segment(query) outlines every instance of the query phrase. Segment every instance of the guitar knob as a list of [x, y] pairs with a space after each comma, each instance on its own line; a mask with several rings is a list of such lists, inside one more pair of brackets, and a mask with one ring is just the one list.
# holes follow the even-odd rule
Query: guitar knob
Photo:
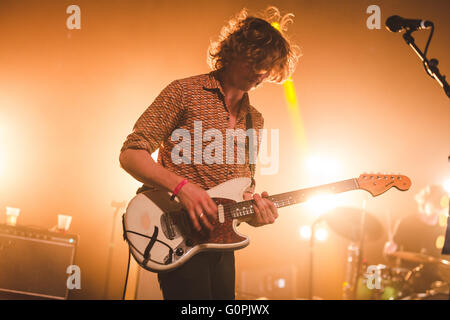
[[194, 244], [193, 240], [189, 239], [187, 239], [185, 240], [186, 246], [192, 247]]
[[184, 252], [185, 251], [181, 248], [176, 249], [176, 252], [175, 252], [177, 256], [182, 256]]

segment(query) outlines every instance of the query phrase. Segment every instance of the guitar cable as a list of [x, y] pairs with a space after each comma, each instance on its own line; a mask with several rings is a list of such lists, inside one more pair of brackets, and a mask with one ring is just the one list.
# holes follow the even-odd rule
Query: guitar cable
[[[140, 252], [129, 240], [127, 236], [128, 232], [150, 239], [150, 243], [154, 243], [157, 242], [161, 243], [169, 248], [169, 255], [170, 259], [168, 260], [169, 264], [171, 262], [171, 258], [173, 254], [173, 249], [166, 243], [160, 240], [158, 240], [156, 236], [149, 236], [130, 230], [126, 230], [125, 225], [125, 214], [122, 215], [123, 238], [128, 244], [129, 251], [127, 267], [126, 275], [123, 293], [122, 300], [125, 300], [125, 298], [129, 273], [131, 257], [131, 246], [138, 253], [145, 258], [145, 253]], [[148, 257], [147, 261], [151, 261], [155, 263], [163, 265], [164, 264], [153, 260]], [[138, 262], [138, 263], [142, 268], [147, 269], [145, 265]]]
[[125, 298], [127, 286], [128, 279], [130, 266], [131, 254], [131, 249], [129, 246], [129, 250], [128, 261], [127, 268], [125, 281], [123, 293], [122, 300], [125, 300]]
[[[126, 292], [128, 279], [129, 273], [130, 264], [131, 256], [131, 249], [129, 245], [128, 247], [129, 251], [127, 267], [126, 275], [123, 293], [122, 300], [126, 300], [125, 299]], [[125, 214], [123, 214], [122, 217], [123, 236], [124, 241], [125, 241], [129, 244], [128, 238], [126, 234], [127, 231], [125, 227], [125, 222], [124, 217], [125, 219]]]

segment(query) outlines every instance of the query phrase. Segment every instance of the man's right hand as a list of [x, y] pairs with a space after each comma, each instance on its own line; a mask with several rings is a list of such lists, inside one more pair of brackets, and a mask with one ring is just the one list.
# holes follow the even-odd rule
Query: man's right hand
[[[177, 184], [181, 182], [183, 178], [168, 170], [154, 161], [151, 157], [149, 152], [145, 150], [141, 150], [127, 149], [121, 153], [119, 160], [122, 167], [136, 179], [144, 184], [160, 186], [163, 189], [172, 190]], [[181, 202], [187, 210], [191, 221], [196, 230], [201, 231], [203, 226], [210, 230], [214, 229], [210, 222], [217, 220], [217, 206], [205, 190], [199, 186], [189, 181], [180, 190], [177, 195]]]
[[177, 195], [181, 202], [184, 206], [188, 212], [192, 224], [197, 231], [201, 231], [202, 227], [205, 227], [211, 231], [214, 229], [213, 225], [211, 223], [217, 220], [217, 206], [211, 198], [206, 191], [199, 186], [191, 182], [187, 182], [180, 190]]

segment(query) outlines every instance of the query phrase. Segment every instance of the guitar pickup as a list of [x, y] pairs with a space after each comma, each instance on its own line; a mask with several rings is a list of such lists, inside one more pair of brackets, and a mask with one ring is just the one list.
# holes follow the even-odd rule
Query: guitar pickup
[[223, 224], [225, 221], [225, 216], [224, 209], [223, 205], [218, 205], [218, 218], [219, 222]]
[[176, 233], [174, 229], [174, 225], [170, 215], [171, 214], [165, 213], [162, 216], [161, 214], [161, 219], [160, 223], [164, 234], [169, 240], [171, 240], [175, 239]]

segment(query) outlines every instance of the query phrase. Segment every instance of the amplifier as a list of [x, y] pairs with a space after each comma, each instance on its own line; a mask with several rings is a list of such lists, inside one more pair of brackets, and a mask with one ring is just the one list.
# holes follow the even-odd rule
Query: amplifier
[[69, 292], [67, 285], [67, 281], [70, 275], [66, 273], [69, 266], [74, 264], [75, 252], [79, 239], [78, 235], [49, 231], [37, 228], [21, 226], [11, 226], [0, 223], [0, 298], [5, 299], [67, 299]]
[[274, 299], [280, 299], [289, 300], [297, 298], [297, 269], [295, 265], [281, 265], [277, 267], [249, 270], [245, 270], [241, 272], [241, 279], [239, 288], [237, 291], [237, 297], [240, 299], [259, 299], [263, 298]]

